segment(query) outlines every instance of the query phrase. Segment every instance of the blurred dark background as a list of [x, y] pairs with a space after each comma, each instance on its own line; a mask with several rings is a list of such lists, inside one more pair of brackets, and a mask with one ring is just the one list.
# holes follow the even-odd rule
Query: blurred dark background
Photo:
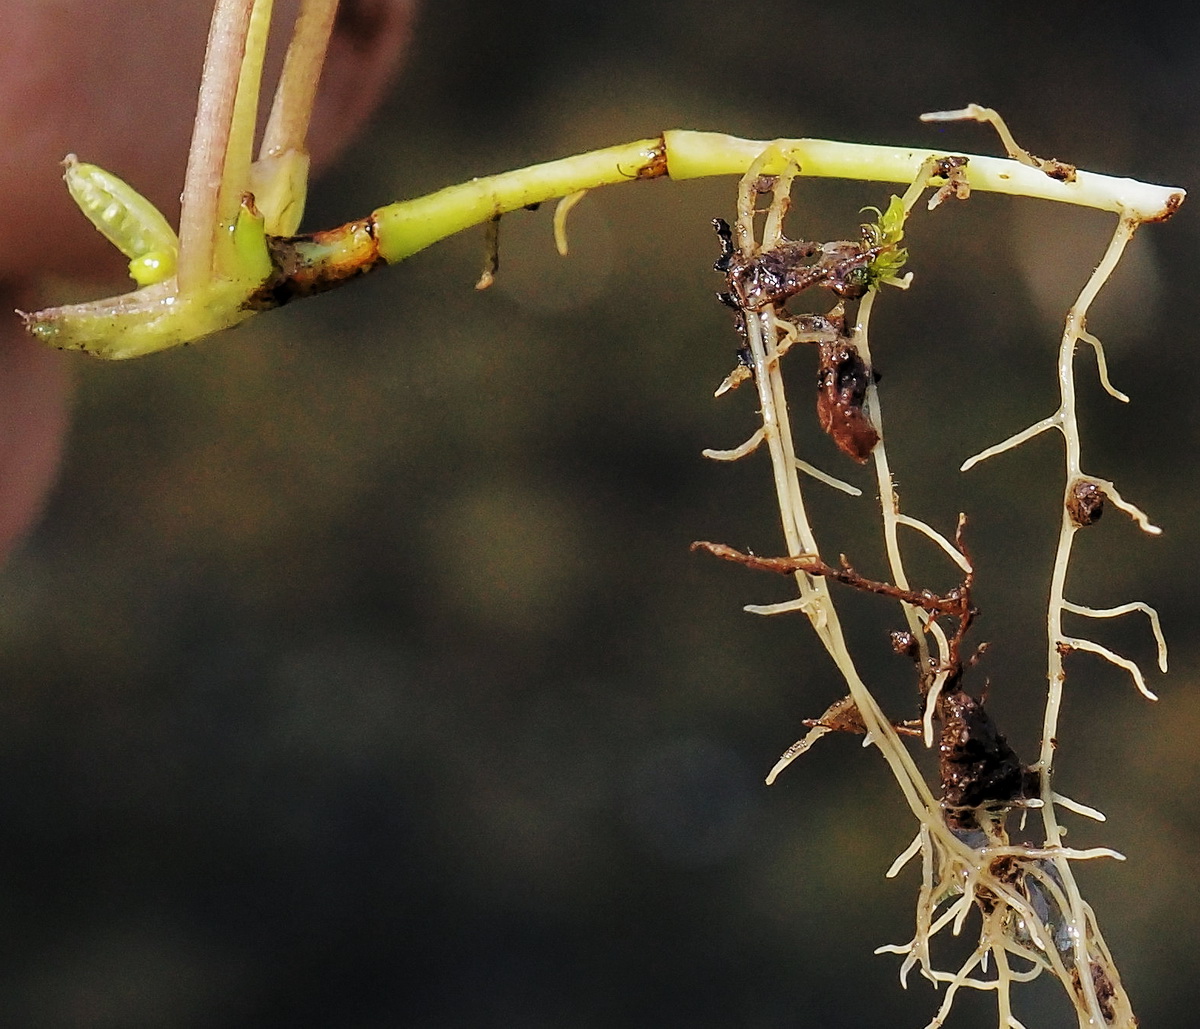
[[[469, 232], [343, 291], [284, 310], [202, 345], [123, 365], [79, 362], [80, 387], [67, 463], [46, 519], [0, 578], [0, 1024], [50, 1026], [921, 1027], [941, 1000], [918, 976], [901, 992], [895, 958], [871, 950], [911, 937], [916, 872], [882, 878], [915, 829], [880, 758], [850, 737], [828, 739], [766, 789], [770, 764], [844, 688], [802, 619], [754, 619], [740, 605], [786, 598], [789, 585], [687, 552], [698, 537], [772, 554], [781, 548], [765, 454], [731, 467], [702, 460], [701, 448], [737, 445], [755, 424], [750, 392], [712, 399], [736, 348], [728, 314], [715, 301], [713, 216], [732, 217], [734, 180], [641, 183], [591, 194], [570, 219], [571, 256], [554, 254], [549, 209], [504, 220], [498, 283], [475, 293], [483, 236]], [[920, 125], [917, 114], [976, 101], [1000, 108], [1024, 146], [1091, 169], [1189, 188], [1198, 165], [1197, 13], [1165, 19], [1150, 4], [954, 5], [635, 3], [490, 4], [426, 3], [409, 63], [371, 129], [314, 188], [307, 225], [324, 227], [455, 181], [680, 127], [998, 151], [986, 127]], [[1101, 393], [1088, 352], [1078, 362], [1086, 463], [1165, 527], [1153, 540], [1114, 511], [1080, 538], [1070, 596], [1100, 607], [1139, 598], [1158, 606], [1173, 648], [1170, 677], [1154, 672], [1152, 637], [1138, 616], [1077, 628], [1143, 662], [1160, 703], [1139, 699], [1125, 674], [1083, 654], [1071, 657], [1059, 752], [1060, 790], [1109, 813], [1107, 826], [1071, 819], [1071, 844], [1115, 846], [1130, 858], [1078, 869], [1144, 1026], [1190, 1025], [1196, 1004], [1197, 726], [1195, 456], [1200, 439], [1194, 316], [1197, 220], [1190, 204], [1168, 225], [1145, 227], [1091, 319], [1128, 406]], [[947, 532], [968, 511], [988, 655], [973, 677], [1021, 754], [1033, 760], [1044, 694], [1044, 601], [1057, 521], [1063, 450], [1051, 434], [960, 476], [961, 460], [1053, 410], [1059, 320], [1102, 251], [1111, 217], [980, 195], [910, 223], [912, 290], [884, 295], [874, 324], [889, 443], [906, 509]], [[794, 404], [802, 449], [869, 492], [858, 501], [812, 486], [818, 536], [866, 572], [886, 577], [868, 478], [816, 431], [806, 402]], [[897, 612], [874, 598], [842, 598], [864, 674], [900, 718], [911, 714], [912, 671], [886, 648]], [[854, 235], [862, 205], [886, 206], [888, 187], [803, 183], [795, 193], [792, 234], [825, 239]], [[1074, 1024], [1055, 983], [1020, 993], [1017, 1014], [1033, 1029]], [[916, 536], [907, 551], [922, 585], [949, 586], [950, 566]], [[962, 997], [952, 1026], [994, 1026], [992, 997]], [[793, 377], [805, 397], [813, 356], [796, 352]]]

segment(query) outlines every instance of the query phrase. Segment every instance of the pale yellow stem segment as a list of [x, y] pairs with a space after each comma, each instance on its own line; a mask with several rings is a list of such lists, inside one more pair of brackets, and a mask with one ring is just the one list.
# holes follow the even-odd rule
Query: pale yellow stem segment
[[[1185, 191], [1080, 170], [1074, 182], [1061, 182], [1034, 168], [1007, 158], [960, 154], [935, 148], [910, 148], [870, 145], [813, 139], [775, 140], [776, 147], [789, 153], [799, 165], [804, 176], [842, 178], [912, 184], [930, 156], [967, 156], [966, 177], [972, 190], [997, 192], [1079, 205], [1125, 214], [1139, 221], [1157, 221], [1170, 216], [1184, 200]], [[680, 179], [744, 172], [769, 143], [715, 133], [675, 130], [664, 133], [670, 177]], [[778, 173], [784, 164], [780, 160], [777, 167], [767, 167], [766, 174]]]

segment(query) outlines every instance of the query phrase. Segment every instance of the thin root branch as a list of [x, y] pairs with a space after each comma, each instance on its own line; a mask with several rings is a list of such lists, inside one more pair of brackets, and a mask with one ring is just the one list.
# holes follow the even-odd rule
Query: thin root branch
[[811, 477], [831, 487], [849, 495], [857, 497], [862, 495], [862, 490], [840, 479], [825, 472], [813, 465], [799, 458], [795, 458], [794, 463], [798, 469]]
[[1161, 627], [1160, 619], [1157, 610], [1143, 602], [1132, 602], [1108, 608], [1098, 609], [1082, 605], [1075, 604], [1064, 599], [1062, 606], [1064, 610], [1077, 614], [1098, 619], [1118, 617], [1128, 613], [1137, 612], [1143, 613], [1148, 617], [1157, 645], [1158, 666], [1161, 672], [1166, 673], [1168, 669], [1167, 643]]
[[1054, 803], [1074, 813], [1098, 822], [1103, 822], [1107, 820], [1103, 812], [1095, 808], [1072, 799], [1056, 792], [1051, 796]]
[[587, 194], [588, 190], [582, 189], [566, 195], [556, 205], [553, 218], [553, 230], [556, 249], [561, 256], [567, 256], [569, 251], [566, 227], [567, 217], [573, 209]]
[[972, 103], [965, 108], [957, 110], [925, 113], [920, 116], [920, 120], [926, 122], [940, 122], [970, 120], [991, 124], [999, 135], [1009, 157], [1043, 172], [1052, 179], [1064, 182], [1073, 182], [1076, 178], [1076, 167], [1054, 159], [1039, 159], [1018, 145], [1003, 119], [996, 110]]
[[1158, 697], [1147, 686], [1142, 672], [1136, 663], [1095, 642], [1085, 639], [1065, 636], [1060, 638], [1058, 645], [1061, 649], [1084, 651], [1096, 654], [1113, 664], [1127, 671], [1132, 678], [1138, 691], [1148, 700], [1155, 701]]
[[1124, 403], [1129, 403], [1130, 399], [1128, 395], [1113, 386], [1109, 377], [1105, 352], [1102, 343], [1099, 338], [1084, 329], [1079, 332], [1080, 339], [1092, 346], [1096, 356], [1098, 375], [1102, 386], [1109, 395]]
[[1061, 427], [1061, 415], [1056, 413], [1013, 435], [1000, 443], [989, 447], [964, 461], [960, 468], [960, 472], [965, 472], [981, 462], [995, 456], [1012, 449], [1028, 441], [1048, 430]]
[[1161, 535], [1162, 529], [1150, 521], [1148, 515], [1138, 507], [1124, 499], [1111, 481], [1098, 478], [1093, 479], [1100, 485], [1116, 507], [1124, 512], [1134, 520], [1142, 531], [1152, 535]]
[[702, 456], [712, 460], [721, 461], [736, 461], [755, 451], [761, 444], [765, 437], [765, 430], [760, 426], [747, 440], [735, 448], [725, 450], [711, 449], [702, 450]]
[[942, 534], [922, 520], [903, 514], [897, 513], [896, 518], [897, 523], [913, 529], [925, 535], [940, 547], [958, 566], [965, 573], [970, 573], [972, 569], [970, 563], [957, 547]]

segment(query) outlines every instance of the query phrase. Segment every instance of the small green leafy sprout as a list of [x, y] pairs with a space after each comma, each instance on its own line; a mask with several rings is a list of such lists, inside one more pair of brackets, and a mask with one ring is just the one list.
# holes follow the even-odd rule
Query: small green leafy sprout
[[874, 207], [864, 207], [861, 212], [873, 212], [877, 217], [877, 221], [862, 224], [860, 228], [864, 243], [869, 248], [886, 247], [867, 267], [866, 271], [869, 285], [875, 287], [882, 283], [900, 285], [899, 273], [907, 261], [907, 250], [898, 246], [904, 235], [904, 224], [908, 213], [900, 196], [892, 195], [887, 210], [883, 212]]

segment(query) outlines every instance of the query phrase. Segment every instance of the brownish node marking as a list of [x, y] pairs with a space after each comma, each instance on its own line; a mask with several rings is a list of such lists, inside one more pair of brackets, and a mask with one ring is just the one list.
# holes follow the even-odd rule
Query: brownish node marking
[[633, 176], [637, 179], [652, 179], [668, 175], [668, 162], [665, 141], [664, 137], [660, 135], [652, 149], [652, 155], [649, 161], [638, 167]]
[[275, 272], [246, 301], [246, 308], [257, 310], [279, 307], [291, 301], [334, 289], [349, 280], [363, 275], [386, 263], [378, 249], [374, 215], [332, 229], [294, 237], [267, 237], [267, 247]]
[[1177, 192], [1171, 194], [1168, 198], [1163, 210], [1160, 213], [1153, 217], [1145, 219], [1145, 223], [1153, 223], [1166, 221], [1174, 215], [1186, 198], [1184, 193]]
[[1040, 169], [1052, 179], [1064, 182], [1074, 182], [1077, 177], [1077, 169], [1074, 165], [1051, 158], [1053, 159], [1040, 159]]

